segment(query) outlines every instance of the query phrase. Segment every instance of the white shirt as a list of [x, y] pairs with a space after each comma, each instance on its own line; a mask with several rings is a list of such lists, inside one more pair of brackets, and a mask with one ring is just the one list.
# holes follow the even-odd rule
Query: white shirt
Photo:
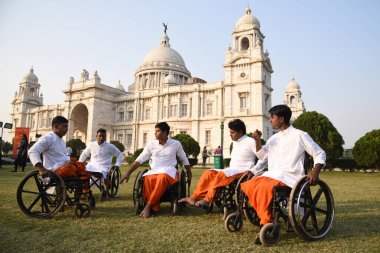
[[287, 129], [276, 134], [269, 138], [266, 144], [255, 154], [262, 160], [268, 159], [268, 171], [261, 175], [278, 180], [291, 187], [294, 187], [299, 178], [305, 175], [304, 168], [304, 163], [305, 151], [312, 156], [315, 164], [325, 164], [326, 156], [325, 152], [317, 145], [307, 133], [295, 128], [291, 125]]
[[38, 163], [42, 163], [40, 156], [42, 153], [43, 157], [43, 166], [48, 170], [54, 171], [56, 170], [65, 164], [65, 163], [71, 159], [65, 153], [66, 145], [64, 141], [56, 134], [53, 132], [49, 132], [49, 133], [39, 138], [39, 140], [29, 149], [28, 154], [32, 163], [34, 166]]
[[122, 152], [113, 145], [105, 141], [100, 145], [95, 141], [90, 143], [89, 143], [85, 149], [82, 153], [79, 159], [80, 162], [84, 162], [90, 156], [90, 161], [86, 166], [86, 170], [94, 172], [100, 172], [104, 174], [107, 174], [112, 166], [112, 160], [113, 156], [117, 157], [115, 164], [115, 166], [120, 166], [124, 158]]
[[143, 151], [138, 157], [136, 161], [141, 164], [150, 159], [151, 159], [150, 165], [151, 169], [144, 174], [144, 176], [164, 173], [170, 176], [175, 179], [177, 171], [175, 167], [177, 164], [176, 156], [178, 156], [183, 165], [190, 165], [188, 160], [181, 144], [179, 141], [169, 138], [168, 139], [165, 145], [161, 145], [158, 140], [155, 140], [148, 142]]
[[229, 177], [251, 170], [255, 174], [259, 171], [263, 170], [268, 162], [259, 161], [255, 166], [256, 157], [255, 153], [256, 147], [255, 140], [247, 135], [243, 135], [241, 138], [236, 141], [233, 141], [233, 147], [231, 155], [231, 159], [229, 168], [221, 169], [213, 169], [211, 170], [221, 171], [228, 177]]

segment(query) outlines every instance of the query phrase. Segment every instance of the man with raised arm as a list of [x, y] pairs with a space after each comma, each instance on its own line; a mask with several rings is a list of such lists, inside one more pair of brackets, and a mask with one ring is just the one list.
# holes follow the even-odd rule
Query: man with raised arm
[[[308, 179], [312, 185], [317, 182], [319, 173], [325, 164], [326, 156], [325, 152], [317, 145], [307, 133], [295, 128], [290, 124], [290, 120], [292, 113], [289, 107], [285, 105], [278, 105], [271, 108], [269, 111], [271, 115], [270, 120], [272, 127], [279, 130], [279, 132], [270, 137], [264, 146], [260, 145], [261, 133], [257, 129], [252, 137], [256, 140], [256, 154], [259, 159], [268, 159], [268, 171], [261, 176], [252, 179], [242, 183], [241, 188], [244, 193], [248, 196], [250, 203], [257, 213], [260, 220], [260, 224], [264, 225], [273, 221], [272, 213], [270, 208], [273, 197], [273, 187], [277, 185], [286, 186], [293, 188], [298, 180], [305, 175], [304, 166], [305, 151], [314, 158], [314, 168], [308, 176]], [[255, 244], [261, 244], [259, 236], [256, 236]]]
[[190, 165], [182, 146], [180, 142], [169, 137], [170, 126], [165, 122], [160, 122], [155, 125], [155, 134], [156, 140], [148, 142], [143, 151], [132, 165], [125, 175], [121, 178], [121, 183], [128, 182], [131, 173], [135, 170], [142, 164], [150, 159], [151, 159], [150, 170], [144, 174], [143, 192], [144, 202], [147, 204], [139, 216], [146, 218], [150, 217], [151, 211], [158, 212], [160, 208], [160, 200], [162, 196], [169, 187], [178, 181], [178, 173], [176, 168], [177, 162], [176, 157], [178, 156], [187, 171], [188, 179], [190, 182], [192, 175]]
[[191, 197], [183, 198], [178, 202], [183, 202], [203, 208], [208, 208], [217, 188], [226, 186], [233, 182], [234, 180], [240, 178], [245, 173], [249, 171], [256, 174], [263, 170], [266, 165], [266, 161], [259, 161], [255, 166], [256, 158], [255, 153], [256, 147], [255, 140], [252, 138], [246, 135], [246, 127], [243, 121], [239, 119], [234, 119], [228, 123], [231, 138], [233, 142], [233, 147], [231, 155], [230, 167], [222, 170], [218, 169], [210, 169], [205, 171], [202, 175]]

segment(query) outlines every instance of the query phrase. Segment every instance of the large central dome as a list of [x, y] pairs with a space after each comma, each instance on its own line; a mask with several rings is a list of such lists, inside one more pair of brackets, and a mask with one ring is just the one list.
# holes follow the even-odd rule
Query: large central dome
[[161, 69], [176, 70], [181, 72], [187, 76], [190, 76], [190, 72], [187, 69], [184, 61], [181, 55], [175, 50], [170, 47], [169, 41], [169, 37], [165, 34], [165, 35], [161, 37], [160, 46], [152, 50], [146, 55], [137, 71], [138, 72], [149, 69]]
[[170, 47], [169, 43], [169, 39], [167, 35], [166, 35], [161, 38], [161, 40], [160, 47], [154, 49], [149, 52], [145, 57], [143, 61], [143, 65], [148, 63], [155, 62], [163, 62], [180, 65], [185, 66], [185, 63], [182, 57], [178, 52], [171, 48]]

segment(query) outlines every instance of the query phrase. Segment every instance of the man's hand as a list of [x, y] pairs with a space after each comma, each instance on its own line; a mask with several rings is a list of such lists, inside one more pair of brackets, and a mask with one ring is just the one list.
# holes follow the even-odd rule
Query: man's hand
[[257, 129], [256, 129], [254, 133], [253, 132], [253, 137], [255, 140], [256, 141], [261, 142], [261, 140], [262, 132]]
[[310, 183], [310, 185], [316, 185], [319, 179], [318, 174], [319, 173], [315, 173], [314, 169], [307, 177], [307, 181], [308, 179]]
[[74, 163], [70, 160], [69, 160], [65, 162], [64, 166], [68, 167], [68, 168], [72, 166], [73, 164]]
[[49, 175], [50, 173], [50, 171], [44, 168], [40, 169], [39, 170], [39, 175], [43, 177], [45, 177]]
[[126, 184], [129, 180], [130, 176], [131, 175], [127, 174], [122, 177], [120, 182], [121, 184], [125, 181]]
[[252, 178], [254, 175], [252, 171], [248, 171], [242, 176], [247, 175], [248, 177], [247, 178], [248, 180]]
[[188, 170], [187, 171], [187, 183], [189, 183], [190, 185], [192, 178], [192, 173], [190, 169]]

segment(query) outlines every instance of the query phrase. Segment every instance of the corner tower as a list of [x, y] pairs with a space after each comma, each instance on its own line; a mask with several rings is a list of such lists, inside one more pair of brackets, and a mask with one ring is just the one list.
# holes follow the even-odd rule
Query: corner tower
[[263, 130], [263, 138], [266, 139], [270, 137], [272, 131], [268, 120], [269, 116], [268, 111], [271, 106], [271, 93], [273, 90], [271, 86], [271, 75], [273, 72], [268, 52], [264, 50], [264, 40], [265, 36], [260, 32], [260, 23], [258, 19], [251, 15], [251, 10], [248, 5], [245, 10], [245, 14], [237, 21], [235, 28], [232, 33], [232, 45], [228, 46], [226, 54], [226, 61], [224, 65], [225, 73], [225, 78], [224, 82], [225, 90], [225, 117], [241, 117], [239, 118], [249, 117], [249, 121], [253, 121], [251, 127]]
[[24, 76], [19, 84], [18, 92], [16, 90], [12, 103], [12, 112], [11, 117], [15, 127], [26, 126], [27, 124], [27, 114], [30, 109], [44, 105], [43, 104], [43, 100], [42, 93], [40, 93], [40, 86], [41, 86], [38, 82], [38, 77], [34, 73], [33, 67], [31, 68], [28, 74]]

